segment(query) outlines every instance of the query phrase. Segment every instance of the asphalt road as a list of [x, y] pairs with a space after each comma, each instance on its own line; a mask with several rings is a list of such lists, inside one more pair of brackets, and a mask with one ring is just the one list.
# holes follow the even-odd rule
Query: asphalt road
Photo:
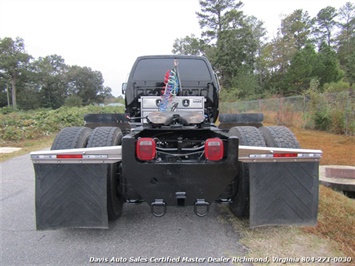
[[[217, 204], [213, 204], [207, 217], [200, 218], [195, 215], [192, 208], [168, 208], [168, 212], [163, 218], [157, 218], [150, 214], [147, 204], [133, 205], [124, 204], [122, 218], [111, 224], [109, 230], [66, 229], [51, 231], [35, 231], [35, 192], [34, 188], [35, 180], [32, 164], [28, 154], [0, 163], [1, 183], [0, 207], [1, 219], [1, 236], [0, 265], [81, 265], [100, 261], [104, 264], [133, 264], [128, 262], [138, 262], [134, 264], [153, 265], [178, 264], [173, 262], [179, 261], [180, 264], [189, 265], [197, 264], [197, 259], [200, 259], [200, 265], [233, 265], [232, 259], [246, 256], [247, 249], [238, 242], [240, 237], [228, 221], [226, 212]], [[225, 263], [219, 263], [224, 258]]]

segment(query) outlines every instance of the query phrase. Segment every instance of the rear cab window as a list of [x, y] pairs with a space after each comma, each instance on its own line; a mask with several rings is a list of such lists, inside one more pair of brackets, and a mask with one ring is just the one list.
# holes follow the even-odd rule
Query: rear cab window
[[[166, 72], [174, 67], [174, 59], [170, 58], [156, 58], [152, 59], [148, 58], [144, 58], [139, 61], [133, 75], [133, 81], [162, 81], [164, 78]], [[204, 60], [196, 59], [189, 59], [179, 58], [178, 70], [182, 86], [184, 85], [184, 81], [192, 81], [209, 82], [213, 79], [206, 63]]]

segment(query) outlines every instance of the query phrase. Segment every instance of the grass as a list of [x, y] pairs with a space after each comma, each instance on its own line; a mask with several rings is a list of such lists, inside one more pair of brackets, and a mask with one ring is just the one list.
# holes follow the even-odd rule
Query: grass
[[[319, 209], [318, 226], [310, 228], [305, 227], [302, 231], [314, 234], [326, 239], [330, 239], [334, 240], [345, 254], [352, 257], [355, 262], [355, 199], [350, 199], [342, 194], [320, 185]], [[351, 136], [339, 135], [320, 131], [310, 130], [304, 130], [297, 128], [291, 128], [303, 148], [321, 149], [324, 153], [320, 162], [323, 165], [344, 165], [355, 166], [355, 136]]]
[[[335, 240], [325, 238], [311, 232], [304, 232], [302, 228], [293, 226], [272, 226], [253, 228], [254, 229], [249, 228], [249, 220], [240, 220], [230, 213], [227, 206], [223, 206], [222, 211], [222, 216], [230, 222], [234, 228], [242, 237], [239, 242], [247, 249], [248, 253], [245, 257], [252, 258], [263, 258], [268, 257], [269, 261], [274, 265], [279, 265], [284, 264], [281, 261], [275, 262], [276, 258], [294, 258], [300, 260], [298, 263], [292, 263], [292, 265], [303, 265], [307, 263], [301, 263], [301, 258], [310, 257], [345, 257], [346, 254]], [[231, 256], [238, 256], [237, 253]], [[270, 265], [268, 263], [260, 265]]]
[[[222, 206], [222, 213], [220, 219], [231, 223], [235, 229], [241, 236], [240, 242], [248, 251], [247, 257], [252, 258], [263, 258], [268, 257], [272, 263], [274, 258], [330, 257], [352, 257], [352, 264], [343, 263], [340, 265], [354, 265], [355, 261], [355, 207], [354, 200], [323, 186], [320, 186], [319, 210], [318, 217], [318, 223], [316, 227], [278, 226], [271, 226], [249, 229], [249, 220], [241, 220], [235, 217], [229, 210], [227, 206]], [[299, 262], [292, 265], [304, 265]], [[277, 265], [281, 265], [280, 261]]]
[[338, 135], [336, 134], [313, 130], [307, 130], [296, 128], [291, 128], [291, 129], [300, 143], [302, 148], [319, 149], [323, 151], [323, 155], [320, 163], [323, 165], [346, 165], [355, 166], [355, 136]]
[[22, 155], [29, 153], [33, 151], [40, 150], [51, 146], [52, 143], [55, 136], [56, 135], [48, 135], [50, 136], [45, 136], [37, 139], [25, 140], [23, 140], [15, 142], [8, 141], [3, 143], [1, 147], [17, 147], [21, 148], [21, 150], [11, 153], [0, 153], [0, 162]]
[[316, 227], [307, 227], [303, 228], [303, 231], [309, 233], [320, 236], [327, 239], [331, 239], [338, 243], [339, 247], [346, 255], [351, 256], [355, 261], [355, 200], [348, 198], [342, 194], [320, 185], [319, 213], [318, 223]]

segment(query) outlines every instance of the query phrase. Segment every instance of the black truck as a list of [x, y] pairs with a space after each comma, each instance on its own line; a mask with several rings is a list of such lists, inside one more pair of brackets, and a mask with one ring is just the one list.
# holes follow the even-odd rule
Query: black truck
[[267, 225], [315, 225], [317, 221], [318, 203], [318, 168], [322, 152], [318, 150], [301, 149], [293, 133], [284, 126], [262, 126], [263, 114], [219, 114], [219, 97], [220, 85], [210, 63], [205, 57], [176, 55], [139, 56], [132, 68], [127, 83], [123, 84], [122, 90], [125, 95], [126, 114], [89, 114], [84, 117], [85, 126], [63, 128], [56, 137], [50, 151], [40, 151], [31, 153], [36, 179], [36, 224], [38, 230], [43, 230], [69, 227], [92, 228], [108, 228], [109, 220], [116, 220], [121, 214], [123, 204], [134, 204], [144, 202], [150, 206], [151, 213], [157, 217], [165, 215], [171, 206], [182, 207], [191, 206], [196, 215], [203, 217], [208, 214], [210, 205], [217, 202], [229, 205], [232, 212], [239, 218], [249, 218], [251, 227]]

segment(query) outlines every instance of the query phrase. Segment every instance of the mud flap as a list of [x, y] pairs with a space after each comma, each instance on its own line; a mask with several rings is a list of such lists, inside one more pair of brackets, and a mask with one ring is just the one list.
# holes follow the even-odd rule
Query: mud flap
[[250, 227], [255, 227], [267, 225], [309, 225], [313, 226], [317, 224], [318, 202], [318, 174], [319, 162], [272, 162], [267, 163], [249, 163], [250, 195]]
[[35, 189], [36, 193], [35, 197], [36, 205], [36, 224], [37, 230], [43, 230], [63, 228], [95, 228], [108, 229], [107, 200], [107, 170], [108, 164], [34, 164], [35, 174]]

